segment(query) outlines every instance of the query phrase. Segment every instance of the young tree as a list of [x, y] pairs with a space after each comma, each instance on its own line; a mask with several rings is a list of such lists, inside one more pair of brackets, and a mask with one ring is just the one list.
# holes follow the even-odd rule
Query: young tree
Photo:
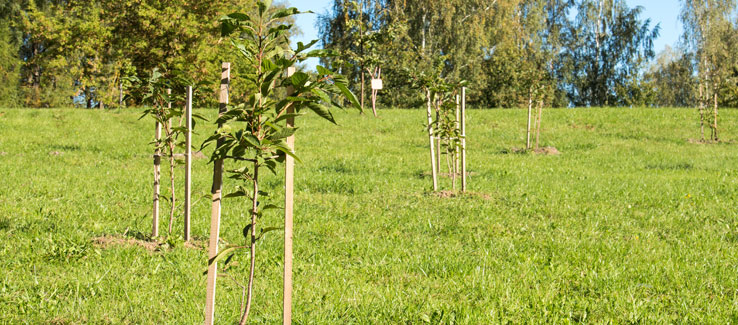
[[230, 247], [222, 251], [210, 261], [211, 264], [238, 249], [250, 249], [250, 262], [246, 300], [240, 324], [245, 324], [251, 311], [254, 294], [253, 290], [256, 268], [256, 245], [265, 233], [282, 227], [258, 227], [262, 216], [268, 210], [276, 208], [276, 204], [269, 204], [269, 197], [260, 183], [266, 171], [274, 173], [277, 166], [289, 156], [297, 159], [294, 151], [285, 140], [294, 135], [297, 129], [293, 127], [293, 123], [281, 124], [303, 115], [307, 111], [312, 111], [329, 122], [336, 123], [330, 109], [341, 107], [336, 98], [340, 95], [348, 99], [354, 107], [361, 108], [356, 98], [349, 90], [345, 78], [319, 66], [317, 74], [312, 75], [299, 71], [288, 77], [287, 71], [298, 63], [310, 57], [324, 57], [331, 53], [326, 50], [308, 50], [317, 40], [309, 44], [297, 43], [297, 49], [292, 50], [287, 47], [289, 43], [288, 34], [292, 26], [282, 23], [282, 19], [301, 13], [295, 8], [273, 9], [270, 1], [259, 1], [255, 13], [233, 13], [221, 19], [221, 32], [224, 37], [229, 37], [235, 51], [249, 63], [246, 81], [256, 91], [246, 96], [246, 100], [230, 105], [229, 110], [218, 119], [217, 123], [222, 126], [206, 143], [218, 140], [221, 144], [215, 150], [211, 160], [224, 159], [237, 165], [234, 169], [229, 170], [231, 177], [241, 183], [236, 191], [225, 196], [227, 198], [246, 198], [251, 208], [243, 232], [246, 241], [244, 245]]
[[[169, 210], [168, 235], [171, 235], [175, 214], [176, 204], [175, 167], [181, 163], [176, 157], [176, 149], [185, 147], [184, 134], [188, 131], [184, 121], [185, 111], [182, 104], [184, 100], [184, 90], [187, 85], [194, 85], [191, 81], [179, 76], [166, 79], [158, 69], [154, 69], [148, 78], [141, 80], [135, 77], [128, 77], [129, 81], [139, 87], [143, 102], [149, 106], [141, 117], [151, 116], [163, 132], [162, 137], [153, 141], [156, 154], [155, 161], [159, 161], [162, 156], [167, 158], [169, 167], [170, 195], [168, 199]], [[158, 236], [158, 220], [155, 219], [154, 231], [152, 236]], [[193, 118], [204, 120], [203, 116], [192, 114]], [[158, 175], [155, 175], [155, 183], [158, 182]], [[193, 119], [193, 129], [195, 124]]]
[[[360, 104], [364, 107], [366, 80], [367, 73], [373, 78], [376, 74], [376, 70], [383, 62], [382, 43], [388, 43], [385, 39], [387, 33], [386, 28], [391, 26], [382, 23], [387, 10], [382, 8], [382, 1], [370, 0], [334, 0], [332, 13], [320, 17], [320, 26], [323, 42], [326, 48], [336, 50], [339, 54], [338, 56], [326, 58], [324, 64], [337, 67], [352, 80], [359, 84]], [[376, 117], [376, 109], [374, 113]]]

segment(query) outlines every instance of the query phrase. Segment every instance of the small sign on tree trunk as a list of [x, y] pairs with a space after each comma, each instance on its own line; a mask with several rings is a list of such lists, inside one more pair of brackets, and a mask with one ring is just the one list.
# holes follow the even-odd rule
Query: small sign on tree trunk
[[383, 89], [383, 83], [382, 79], [372, 79], [371, 81], [371, 85], [373, 90], [379, 90]]

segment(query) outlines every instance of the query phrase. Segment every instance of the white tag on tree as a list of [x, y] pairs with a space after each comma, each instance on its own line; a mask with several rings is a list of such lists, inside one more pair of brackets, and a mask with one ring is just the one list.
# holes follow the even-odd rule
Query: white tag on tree
[[382, 79], [372, 79], [371, 82], [371, 86], [373, 90], [379, 90], [383, 89], [383, 83]]

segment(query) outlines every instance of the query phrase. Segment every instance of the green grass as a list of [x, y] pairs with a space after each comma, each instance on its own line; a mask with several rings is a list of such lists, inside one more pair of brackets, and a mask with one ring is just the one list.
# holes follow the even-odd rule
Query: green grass
[[[524, 144], [525, 111], [519, 110], [470, 111], [468, 119], [470, 190], [477, 194], [443, 199], [429, 193], [427, 140], [423, 132], [424, 110], [380, 111], [381, 118], [361, 117], [354, 112], [336, 114], [341, 126], [333, 126], [312, 117], [302, 121], [296, 149], [305, 163], [297, 165], [294, 316], [296, 323], [421, 323], [425, 320], [464, 323], [716, 323], [738, 323], [738, 157], [734, 143], [706, 145], [688, 143], [688, 138], [699, 138], [696, 111], [677, 109], [580, 109], [544, 111], [543, 145], [558, 147], [561, 156], [504, 153]], [[0, 283], [0, 323], [201, 323], [204, 310], [206, 251], [184, 247], [174, 239], [174, 248], [152, 252], [134, 246], [97, 247], [91, 239], [104, 235], [144, 235], [150, 232], [152, 161], [148, 143], [153, 135], [153, 122], [137, 120], [140, 111], [107, 112], [78, 110], [0, 110]], [[258, 266], [252, 322], [273, 324], [281, 319], [281, 234], [269, 233], [258, 247]], [[209, 192], [212, 168], [205, 159], [195, 161], [193, 189], [198, 200], [193, 208], [193, 233], [197, 240], [207, 239], [209, 228]], [[241, 289], [222, 278], [217, 289], [217, 323], [231, 324], [237, 320]], [[223, 212], [222, 237], [229, 243], [241, 242], [247, 202], [226, 199]], [[724, 139], [737, 139], [738, 111], [726, 110], [720, 114]], [[271, 201], [280, 205], [281, 177], [268, 175], [263, 184], [274, 193]], [[248, 254], [242, 253], [230, 274], [245, 282]], [[261, 224], [265, 226], [280, 225], [281, 215], [272, 211]], [[209, 124], [197, 137], [198, 143], [213, 130]], [[178, 218], [174, 236], [180, 236], [181, 225]], [[226, 192], [236, 186], [227, 180]]]

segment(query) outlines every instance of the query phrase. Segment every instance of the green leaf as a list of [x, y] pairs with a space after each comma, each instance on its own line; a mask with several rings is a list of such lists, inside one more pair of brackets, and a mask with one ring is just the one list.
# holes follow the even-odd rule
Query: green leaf
[[308, 49], [318, 42], [319, 40], [316, 39], [311, 41], [306, 45], [301, 42], [298, 42], [297, 45], [297, 49], [295, 50], [295, 54], [297, 54], [303, 52], [303, 51]]
[[307, 107], [317, 114], [321, 117], [333, 123], [333, 124], [337, 124], [332, 114], [329, 110], [329, 109], [324, 106], [314, 102], [309, 102], [311, 103], [307, 103]]
[[238, 43], [232, 40], [231, 39], [231, 44], [238, 49], [241, 54], [246, 58], [252, 61], [254, 53], [251, 50], [247, 48], [245, 44], [241, 43]]
[[264, 14], [271, 6], [272, 1], [270, 0], [262, 0], [257, 3], [258, 8], [260, 17], [261, 16], [265, 15]]
[[268, 30], [268, 34], [275, 38], [280, 36], [281, 35], [285, 34], [285, 32], [291, 29], [293, 25], [286, 24], [288, 25], [280, 25], [276, 27], [273, 27]]
[[331, 103], [331, 99], [329, 95], [325, 92], [322, 90], [318, 88], [312, 88], [310, 91], [315, 95], [319, 97], [323, 102], [327, 103]]
[[270, 139], [273, 141], [277, 141], [288, 137], [293, 135], [297, 129], [295, 128], [289, 127], [285, 127], [280, 130], [271, 136], [270, 135]]
[[253, 147], [257, 148], [261, 146], [261, 143], [259, 139], [253, 135], [251, 134], [245, 134], [241, 139], [247, 143], [245, 144], [247, 144]]
[[302, 88], [309, 79], [309, 75], [303, 72], [296, 72], [290, 77], [292, 85], [293, 85], [297, 88]]
[[229, 17], [225, 17], [221, 18], [221, 24], [220, 28], [222, 37], [225, 37], [231, 34], [237, 27], [233, 20]]
[[272, 231], [281, 230], [285, 228], [283, 227], [265, 227], [267, 228], [262, 228], [260, 233], [257, 238], [257, 240], [261, 239], [264, 235], [265, 234]]
[[316, 67], [317, 71], [319, 75], [323, 75], [324, 76], [329, 75], [333, 75], [334, 73], [326, 68], [319, 65], [317, 66]]
[[[221, 251], [212, 258], [211, 257], [208, 261], [208, 266], [212, 265], [216, 263], [220, 260], [227, 256], [232, 252], [237, 251], [235, 250], [246, 248], [246, 246], [230, 246], [232, 247], [228, 247]], [[203, 275], [207, 274], [208, 270], [203, 271]]]
[[346, 85], [342, 83], [336, 82], [335, 84], [336, 86], [346, 98], [350, 101], [354, 108], [355, 108], [363, 112], [363, 110], [357, 98], [350, 90]]
[[304, 113], [287, 113], [275, 119], [275, 123], [286, 119], [292, 117], [294, 118], [305, 115]]
[[279, 209], [282, 208], [273, 204], [269, 204], [262, 208], [263, 212], [265, 210], [275, 209]]
[[305, 56], [309, 58], [313, 57], [320, 58], [330, 57], [337, 56], [336, 52], [332, 50], [328, 49], [317, 49], [309, 52], [305, 55]]
[[276, 143], [272, 144], [277, 150], [286, 154], [292, 157], [298, 162], [302, 162], [300, 158], [296, 156], [293, 150], [290, 150], [284, 142], [279, 142], [281, 143]]
[[224, 196], [224, 199], [228, 198], [232, 198], [248, 196], [249, 195], [241, 190], [238, 190], [238, 191], [231, 193], [228, 194]]
[[271, 17], [271, 19], [278, 19], [288, 17], [293, 15], [300, 14], [299, 10], [298, 9], [294, 7], [289, 7], [291, 8], [286, 8], [280, 9], [273, 13]]
[[251, 19], [247, 14], [243, 13], [231, 13], [226, 17], [240, 21], [251, 21]]

